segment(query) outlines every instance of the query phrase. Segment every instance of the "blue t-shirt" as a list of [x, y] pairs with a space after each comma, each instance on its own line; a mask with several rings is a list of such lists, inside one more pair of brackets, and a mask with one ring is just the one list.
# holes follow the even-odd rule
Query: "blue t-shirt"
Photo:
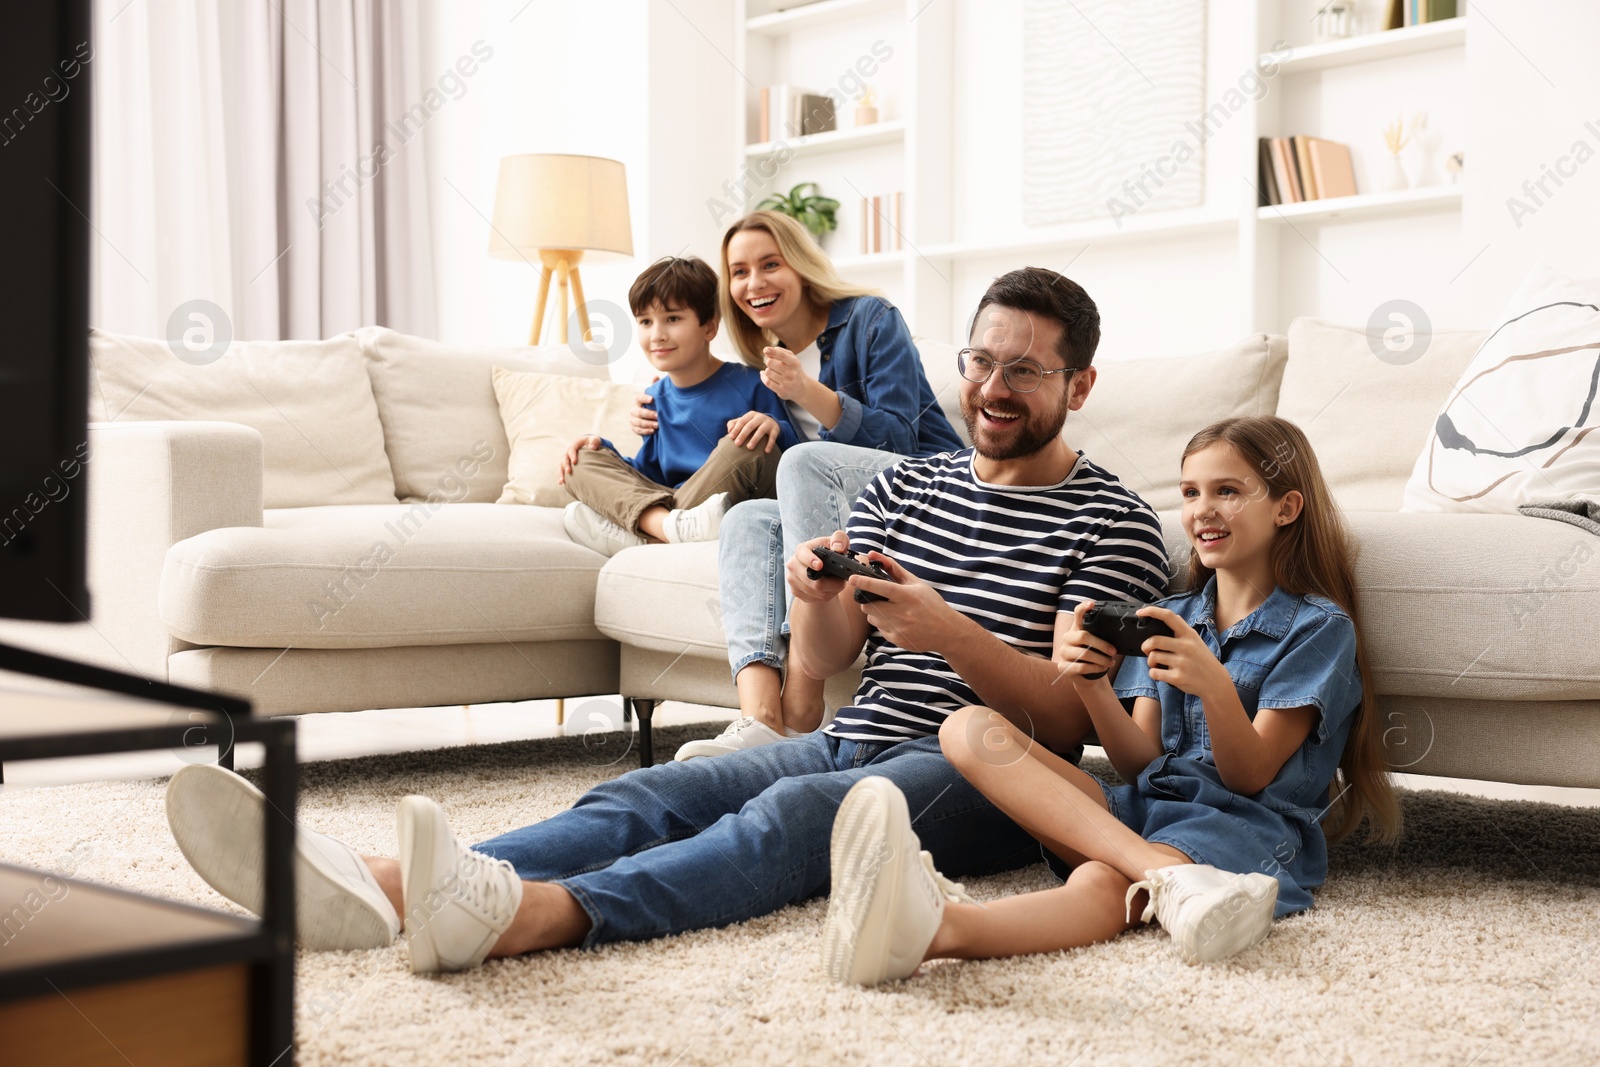
[[[975, 472], [973, 448], [907, 461], [879, 474], [858, 497], [847, 526], [852, 552], [879, 551], [931, 585], [948, 604], [1015, 649], [1049, 658], [1058, 614], [1072, 612], [1083, 599], [1148, 602], [1168, 587], [1168, 561], [1159, 521], [1148, 504], [1111, 474], [1081, 455], [1063, 481], [1050, 486], [1015, 486], [984, 483]], [[841, 708], [826, 730], [832, 736], [867, 742], [896, 742], [934, 734], [951, 711], [983, 702], [941, 655], [899, 647], [872, 629], [865, 647], [867, 663], [851, 706]]]
[[[658, 484], [677, 488], [706, 463], [719, 440], [727, 434], [727, 422], [754, 410], [775, 417], [781, 429], [777, 447], [787, 449], [801, 442], [782, 400], [760, 381], [760, 372], [746, 365], [723, 362], [709, 378], [687, 389], [679, 389], [666, 376], [648, 386], [644, 391], [653, 397], [658, 421], [656, 432], [646, 437], [636, 456], [625, 460], [643, 476]], [[604, 445], [616, 452], [615, 446], [606, 440]]]
[[1158, 602], [1188, 622], [1231, 675], [1245, 712], [1253, 722], [1258, 709], [1312, 707], [1319, 712], [1313, 730], [1265, 789], [1247, 798], [1229, 791], [1216, 768], [1202, 701], [1168, 683], [1151, 681], [1146, 657], [1126, 657], [1113, 685], [1119, 698], [1150, 697], [1160, 701], [1162, 753], [1138, 776], [1137, 789], [1147, 797], [1188, 801], [1217, 809], [1238, 820], [1240, 833], [1260, 859], [1255, 866], [1280, 880], [1278, 915], [1311, 906], [1310, 889], [1326, 880], [1327, 846], [1320, 824], [1329, 807], [1331, 785], [1362, 698], [1354, 623], [1340, 607], [1323, 597], [1294, 595], [1279, 587], [1253, 612], [1220, 635], [1215, 625], [1216, 577], [1202, 589]]

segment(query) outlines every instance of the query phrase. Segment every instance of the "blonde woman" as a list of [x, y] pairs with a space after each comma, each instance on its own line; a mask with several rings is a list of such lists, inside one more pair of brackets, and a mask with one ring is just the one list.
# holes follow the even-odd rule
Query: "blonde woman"
[[[783, 566], [799, 543], [842, 528], [857, 494], [881, 471], [908, 457], [922, 457], [963, 447], [936, 400], [904, 320], [896, 308], [876, 293], [844, 282], [819, 246], [797, 220], [761, 210], [732, 223], [722, 241], [720, 301], [724, 325], [743, 361], [762, 370], [762, 381], [783, 400], [803, 443], [785, 453], [778, 468], [778, 500], [748, 500], [731, 508], [721, 523], [719, 550], [721, 609], [742, 714], [718, 737], [686, 743], [676, 755], [679, 760], [747, 749], [815, 730], [823, 718], [822, 682], [786, 671], [787, 595]], [[634, 428], [647, 434], [652, 428], [653, 413], [640, 405]]]

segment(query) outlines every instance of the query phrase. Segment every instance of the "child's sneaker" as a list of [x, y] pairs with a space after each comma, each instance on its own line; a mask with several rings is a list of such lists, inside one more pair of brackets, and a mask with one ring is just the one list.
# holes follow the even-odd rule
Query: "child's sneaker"
[[1178, 864], [1146, 872], [1146, 880], [1132, 884], [1125, 897], [1131, 915], [1132, 898], [1141, 890], [1149, 891], [1149, 902], [1141, 917], [1147, 923], [1153, 915], [1168, 933], [1187, 963], [1209, 963], [1232, 956], [1264, 940], [1271, 928], [1279, 881], [1263, 873], [1236, 874], [1203, 864]]
[[590, 506], [581, 502], [574, 502], [566, 506], [563, 516], [563, 525], [571, 540], [604, 556], [611, 557], [625, 548], [645, 545], [648, 541], [638, 534], [624, 529], [603, 516]]
[[940, 876], [912, 828], [904, 795], [891, 781], [879, 775], [860, 779], [846, 795], [834, 820], [830, 849], [832, 884], [824, 933], [823, 962], [828, 975], [836, 982], [868, 986], [911, 976], [915, 972], [939, 928], [947, 898], [972, 903], [962, 886]]
[[715, 540], [718, 536], [722, 519], [729, 507], [728, 494], [724, 492], [712, 496], [692, 509], [673, 509], [663, 521], [663, 533], [667, 543], [689, 543]]

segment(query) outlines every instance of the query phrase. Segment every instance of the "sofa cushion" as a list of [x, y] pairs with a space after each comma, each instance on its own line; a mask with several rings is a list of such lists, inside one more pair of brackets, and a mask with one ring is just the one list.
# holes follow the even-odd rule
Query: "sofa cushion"
[[1062, 435], [1091, 459], [1113, 473], [1157, 510], [1181, 508], [1179, 488], [1182, 449], [1194, 434], [1211, 423], [1226, 417], [1271, 414], [1278, 405], [1279, 383], [1285, 360], [1285, 338], [1262, 334], [1249, 337], [1228, 348], [1178, 359], [1162, 358], [1098, 363], [1097, 381], [1082, 409], [1068, 414]]
[[1421, 357], [1411, 361], [1378, 359], [1365, 328], [1340, 326], [1309, 318], [1298, 318], [1289, 327], [1289, 354], [1275, 413], [1296, 423], [1307, 435], [1337, 501], [1347, 510], [1396, 511], [1401, 505], [1405, 484], [1439, 407], [1486, 334], [1480, 331], [1435, 331]]
[[726, 638], [723, 630], [717, 568], [718, 542], [640, 546], [619, 552], [601, 569], [595, 596], [595, 625], [603, 634], [627, 645], [675, 655], [685, 653], [726, 658]]
[[265, 506], [274, 508], [332, 504], [393, 504], [397, 500], [377, 407], [355, 334], [345, 334], [323, 341], [232, 342], [219, 357], [205, 362], [180, 360], [165, 340], [134, 337], [92, 330], [90, 342], [92, 377], [90, 421], [103, 422], [178, 420], [240, 423], [256, 429], [262, 436]]
[[466, 496], [448, 496], [465, 502], [494, 503], [506, 485], [509, 450], [491, 380], [493, 366], [609, 381], [606, 365], [580, 359], [568, 346], [502, 347], [445, 345], [377, 326], [357, 330], [383, 430], [383, 439], [394, 473], [395, 491], [403, 501], [426, 499], [466, 460], [480, 454], [488, 456], [466, 481]]
[[267, 511], [264, 527], [214, 529], [171, 546], [164, 563], [159, 594], [160, 616], [176, 637], [195, 644], [279, 648], [350, 648], [596, 638], [594, 584], [604, 558], [571, 542], [563, 532], [559, 510], [477, 504], [420, 502], [410, 505], [323, 507]]
[[917, 337], [915, 341], [925, 374], [941, 409], [964, 444], [971, 445], [971, 440], [960, 409], [960, 384], [962, 380], [956, 367], [956, 360], [961, 346]]
[[624, 457], [637, 454], [642, 440], [628, 428], [628, 415], [640, 390], [636, 386], [568, 377], [564, 375], [514, 372], [498, 366], [492, 370], [492, 382], [510, 451], [507, 480], [496, 502], [504, 504], [530, 504], [549, 507], [564, 507], [575, 499], [565, 485], [557, 482], [562, 454], [575, 437], [594, 433], [611, 441]]
[[1431, 421], [1403, 494], [1406, 511], [1511, 512], [1521, 505], [1542, 501], [1600, 495], [1600, 437], [1590, 436], [1600, 424], [1600, 413], [1593, 410], [1600, 359], [1600, 281], [1577, 281], [1540, 264], [1528, 276]]

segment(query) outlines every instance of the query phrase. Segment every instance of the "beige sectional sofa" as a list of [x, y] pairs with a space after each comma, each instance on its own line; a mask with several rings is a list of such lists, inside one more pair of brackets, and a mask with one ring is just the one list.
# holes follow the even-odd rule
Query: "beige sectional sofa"
[[[602, 379], [606, 373], [562, 348], [456, 348], [371, 328], [323, 341], [237, 344], [217, 363], [197, 367], [176, 359], [163, 342], [95, 335], [89, 492], [93, 625], [0, 625], [0, 638], [183, 684], [241, 694], [267, 715], [620, 693], [631, 699], [645, 729], [655, 701], [670, 699], [733, 707], [718, 598], [716, 544], [632, 548], [607, 561], [567, 540], [556, 508], [494, 503], [507, 477], [508, 447], [489, 377], [493, 365]], [[1285, 337], [1253, 336], [1220, 353], [1102, 364], [1094, 394], [1067, 424], [1068, 439], [1142, 493], [1161, 512], [1177, 572], [1188, 555], [1176, 520], [1178, 455], [1191, 432], [1222, 415], [1278, 412], [1307, 430], [1359, 541], [1358, 577], [1392, 765], [1418, 773], [1541, 784], [1600, 787], [1600, 687], [1592, 637], [1600, 596], [1600, 540], [1573, 526], [1520, 516], [1400, 514], [1401, 489], [1436, 411], [1482, 335], [1437, 333], [1422, 358], [1402, 366], [1376, 358], [1360, 330], [1298, 319]], [[919, 341], [931, 382], [957, 427], [953, 346]], [[854, 675], [830, 683], [830, 702], [848, 699]]]

